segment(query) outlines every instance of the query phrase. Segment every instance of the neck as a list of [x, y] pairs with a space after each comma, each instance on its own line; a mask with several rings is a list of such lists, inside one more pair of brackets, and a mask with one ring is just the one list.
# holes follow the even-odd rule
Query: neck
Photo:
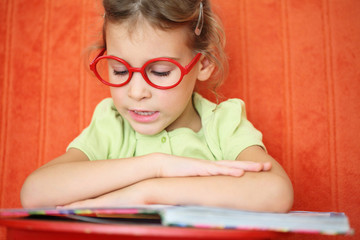
[[177, 120], [167, 128], [166, 129], [168, 132], [179, 128], [188, 128], [194, 131], [194, 132], [198, 132], [202, 129], [201, 119], [193, 104], [193, 100], [191, 99], [188, 104], [183, 113]]

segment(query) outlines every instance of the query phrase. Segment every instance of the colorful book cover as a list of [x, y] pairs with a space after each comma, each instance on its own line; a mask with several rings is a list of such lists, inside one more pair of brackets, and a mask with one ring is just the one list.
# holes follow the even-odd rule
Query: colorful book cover
[[121, 219], [143, 219], [158, 220], [162, 225], [169, 226], [185, 227], [204, 228], [227, 229], [256, 230], [283, 232], [290, 232], [335, 235], [350, 235], [354, 233], [350, 226], [347, 216], [343, 213], [327, 212], [315, 212], [301, 211], [285, 213], [273, 213], [242, 211], [232, 209], [196, 206], [180, 206], [158, 205], [143, 205], [139, 206], [129, 206], [118, 208], [92, 208], [70, 209], [63, 208], [49, 209], [0, 209], [0, 218], [13, 218], [43, 216], [52, 216], [63, 217], [83, 221], [99, 223], [117, 223]]

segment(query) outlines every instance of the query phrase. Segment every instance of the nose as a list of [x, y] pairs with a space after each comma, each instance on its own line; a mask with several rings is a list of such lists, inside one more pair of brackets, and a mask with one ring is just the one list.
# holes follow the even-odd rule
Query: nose
[[140, 72], [134, 72], [130, 81], [127, 85], [128, 85], [128, 96], [133, 99], [137, 101], [152, 97], [151, 96], [151, 89], [150, 91], [151, 86], [149, 85], [148, 84], [143, 77]]

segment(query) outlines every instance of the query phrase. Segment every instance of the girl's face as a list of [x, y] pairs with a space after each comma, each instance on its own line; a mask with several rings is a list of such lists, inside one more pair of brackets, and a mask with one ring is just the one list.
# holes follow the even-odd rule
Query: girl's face
[[[151, 135], [156, 134], [164, 130], [170, 131], [177, 128], [186, 127], [196, 131], [200, 130], [201, 126], [200, 119], [192, 103], [192, 95], [198, 75], [201, 70], [200, 60], [190, 72], [186, 75], [178, 86], [167, 90], [162, 90], [154, 88], [147, 83], [139, 72], [134, 73], [129, 83], [121, 87], [111, 87], [111, 94], [118, 112], [128, 121], [136, 132], [147, 135]], [[165, 31], [154, 28], [144, 21], [129, 31], [130, 26], [126, 23], [118, 24], [107, 23], [106, 35], [107, 55], [112, 55], [123, 59], [133, 67], [141, 68], [148, 60], [161, 57], [173, 58], [183, 66], [189, 64], [195, 55], [187, 45], [187, 32], [185, 28], [181, 28], [173, 30]]]

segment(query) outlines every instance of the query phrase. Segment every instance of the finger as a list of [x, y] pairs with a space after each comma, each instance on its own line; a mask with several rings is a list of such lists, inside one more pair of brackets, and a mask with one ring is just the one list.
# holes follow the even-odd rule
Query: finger
[[244, 170], [241, 168], [235, 168], [226, 166], [218, 165], [213, 165], [213, 167], [208, 169], [206, 174], [204, 175], [224, 175], [238, 177], [242, 176], [244, 174]]
[[246, 171], [253, 171], [257, 172], [262, 171], [269, 171], [272, 167], [272, 166], [271, 162], [262, 162], [264, 163], [249, 161], [233, 161], [224, 160], [216, 162], [218, 164], [230, 167], [239, 168], [243, 169]]
[[272, 167], [272, 166], [271, 162], [266, 162], [262, 165], [264, 165], [263, 170], [265, 171], [269, 171]]
[[242, 169], [237, 169], [231, 168], [233, 169], [229, 170], [229, 176], [240, 177], [244, 175], [245, 171]]
[[246, 171], [254, 171], [259, 172], [257, 171], [262, 171], [264, 166], [263, 165], [262, 163], [247, 161], [229, 161], [225, 160], [223, 161], [219, 161], [215, 163], [217, 164], [234, 168], [238, 168], [242, 169]]

